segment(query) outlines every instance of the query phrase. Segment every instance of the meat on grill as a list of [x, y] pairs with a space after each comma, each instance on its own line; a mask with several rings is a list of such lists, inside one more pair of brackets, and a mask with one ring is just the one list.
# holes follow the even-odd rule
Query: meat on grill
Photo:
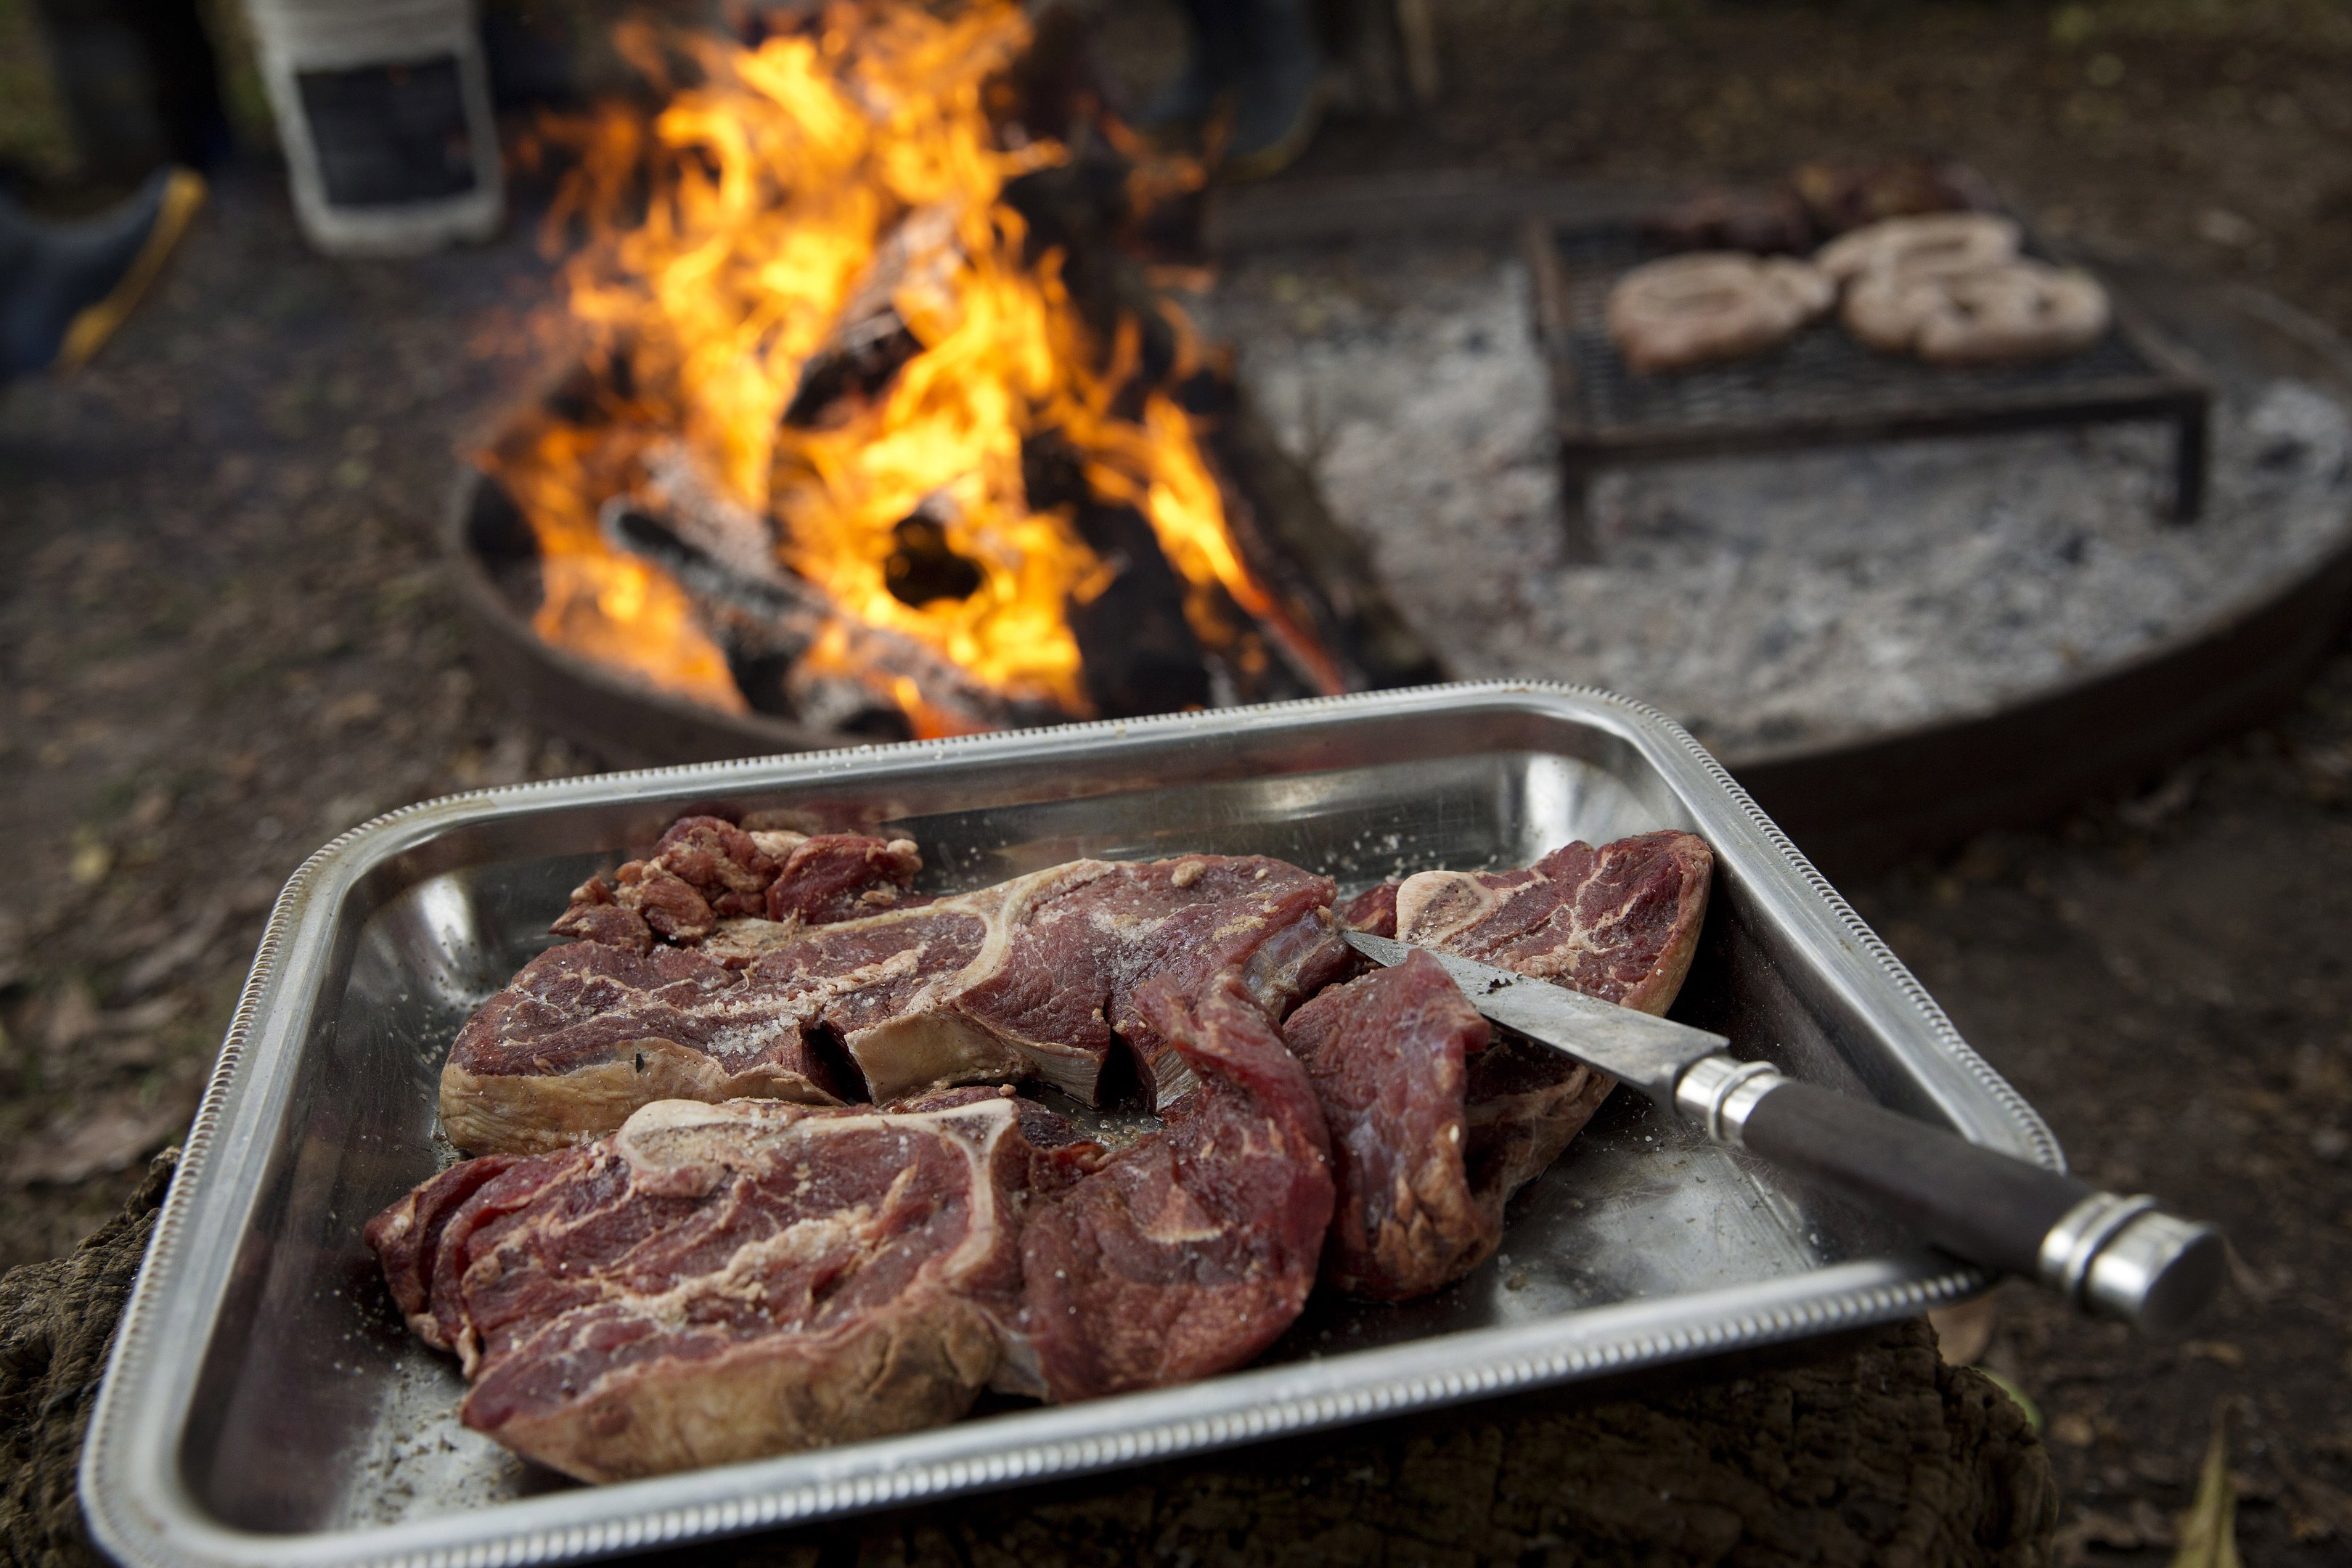
[[688, 816], [671, 825], [648, 858], [622, 865], [610, 886], [594, 877], [572, 893], [571, 906], [551, 928], [556, 933], [646, 951], [656, 937], [681, 944], [698, 944], [726, 926], [777, 924], [787, 930], [866, 916], [899, 904], [921, 865], [914, 843], [847, 834], [805, 835], [790, 831], [748, 831], [716, 816]]
[[1240, 978], [1225, 973], [1189, 1002], [1164, 978], [1137, 996], [1134, 1008], [1202, 1080], [1164, 1127], [1110, 1156], [1055, 1116], [999, 1089], [952, 1089], [887, 1109], [665, 1100], [638, 1110], [609, 1138], [525, 1159], [477, 1158], [428, 1180], [367, 1226], [396, 1302], [423, 1339], [457, 1353], [473, 1384], [460, 1410], [465, 1424], [569, 1475], [601, 1482], [885, 1435], [951, 1420], [988, 1384], [1064, 1401], [1210, 1374], [1244, 1363], [1281, 1334], [1304, 1305], [1332, 1205], [1326, 1142], [1311, 1088]]
[[1465, 1100], [1470, 1059], [1487, 1047], [1490, 1028], [1433, 958], [1415, 952], [1400, 963], [1325, 991], [1296, 1010], [1282, 1035], [1307, 1069], [1329, 1132], [1336, 1206], [1321, 1268], [1324, 1279], [1343, 1292], [1395, 1301], [1428, 1293], [1469, 1271], [1494, 1251], [1501, 1235], [1502, 1194], [1476, 1185], [1470, 1167]]
[[[465, 1424], [580, 1479], [607, 1481], [917, 1429], [961, 1415], [998, 1368], [1003, 1331], [1020, 1305], [1019, 1237], [1033, 1161], [1069, 1157], [1038, 1152], [1023, 1133], [1023, 1114], [1006, 1095], [981, 1089], [901, 1110], [816, 1109], [773, 1101], [664, 1101], [639, 1110], [609, 1139], [520, 1161], [479, 1160], [454, 1168], [388, 1210], [368, 1227], [404, 1313], [434, 1325], [426, 1339], [457, 1351], [473, 1384], [460, 1410]], [[427, 1299], [417, 1300], [418, 1268], [406, 1255], [441, 1184], [477, 1166], [494, 1168], [435, 1237], [425, 1237]]]
[[[1614, 1087], [1614, 1080], [1513, 1034], [1496, 1040], [1433, 958], [1418, 954], [1315, 997], [1292, 1015], [1284, 1036], [1307, 1064], [1331, 1133], [1338, 1205], [1324, 1274], [1338, 1289], [1379, 1300], [1407, 1300], [1457, 1279], [1495, 1250], [1507, 1202], [1557, 1158]], [[1686, 975], [1706, 910], [1713, 859], [1703, 840], [1672, 831], [1622, 839], [1599, 848], [1574, 842], [1524, 870], [1492, 873], [1430, 872], [1357, 896], [1343, 918], [1379, 935], [1383, 923], [1407, 940], [1549, 979], [1603, 999], [1663, 1014]]]
[[655, 948], [644, 954], [585, 941], [541, 954], [462, 1028], [442, 1077], [442, 1114], [451, 1138], [468, 1151], [531, 1152], [614, 1130], [634, 1107], [667, 1097], [719, 1100], [751, 1094], [823, 1103], [848, 1098], [854, 1087], [828, 1068], [837, 1041], [877, 1102], [943, 1085], [1039, 1076], [1091, 1103], [1117, 1034], [1128, 1040], [1158, 1105], [1169, 1105], [1192, 1085], [1191, 1069], [1132, 1002], [1139, 985], [1159, 977], [1189, 990], [1232, 968], [1259, 1007], [1276, 1019], [1344, 968], [1349, 956], [1327, 915], [1333, 884], [1272, 858], [1193, 856], [1147, 863], [1072, 862], [985, 889], [855, 921], [803, 929], [742, 952]]

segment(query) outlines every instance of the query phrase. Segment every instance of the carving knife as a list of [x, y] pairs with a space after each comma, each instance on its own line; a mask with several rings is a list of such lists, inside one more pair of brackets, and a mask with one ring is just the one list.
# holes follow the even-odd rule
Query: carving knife
[[1875, 1207], [1969, 1263], [2043, 1282], [2085, 1310], [2126, 1321], [2153, 1334], [2178, 1332], [2211, 1300], [2226, 1268], [2223, 1240], [2214, 1228], [2166, 1214], [2150, 1196], [2118, 1196], [1871, 1103], [1787, 1078], [1769, 1063], [1737, 1059], [1724, 1037], [1582, 995], [1563, 986], [1402, 942], [1350, 931], [1348, 943], [1384, 966], [1427, 951], [1483, 1016], [1644, 1092], [1665, 1111], [1696, 1126], [1714, 1141], [1748, 1151]]

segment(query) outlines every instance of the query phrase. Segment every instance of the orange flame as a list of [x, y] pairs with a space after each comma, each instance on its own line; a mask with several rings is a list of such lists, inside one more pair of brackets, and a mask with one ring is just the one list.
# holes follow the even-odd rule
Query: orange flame
[[[1192, 416], [1160, 390], [1145, 393], [1137, 418], [1113, 412], [1139, 362], [1132, 321], [1104, 352], [1071, 303], [1055, 253], [1032, 263], [1024, 222], [1002, 198], [1007, 180], [1066, 157], [1054, 142], [1000, 147], [982, 93], [1028, 40], [1027, 24], [1015, 0], [977, 0], [953, 14], [882, 0], [836, 0], [811, 32], [772, 37], [753, 48], [707, 37], [679, 44], [697, 79], [650, 120], [612, 109], [568, 130], [579, 155], [550, 215], [551, 235], [584, 224], [589, 240], [564, 268], [570, 315], [586, 331], [600, 406], [587, 420], [547, 414], [504, 444], [492, 461], [541, 541], [546, 597], [535, 625], [546, 639], [716, 706], [743, 709], [721, 653], [677, 584], [602, 540], [596, 508], [630, 485], [632, 463], [657, 436], [677, 439], [733, 499], [775, 521], [778, 561], [821, 588], [840, 615], [920, 643], [1006, 700], [1087, 714], [1081, 654], [1065, 610], [1099, 592], [1112, 570], [1085, 545], [1066, 510], [1033, 510], [1022, 479], [1024, 439], [1051, 429], [1075, 447], [1096, 494], [1139, 509], [1189, 592], [1187, 615], [1206, 646], [1232, 645], [1227, 603], [1255, 617], [1329, 690], [1339, 687], [1327, 657], [1288, 623], [1237, 552]], [[911, 338], [910, 354], [883, 385], [835, 401], [812, 428], [784, 421], [806, 370], [871, 317]], [[898, 524], [919, 511], [936, 521], [980, 580], [969, 595], [909, 605], [890, 591]], [[971, 728], [898, 674], [852, 669], [927, 735]], [[667, 69], [655, 35], [632, 29], [622, 45], [657, 80]], [[845, 639], [823, 637], [802, 658], [815, 670], [845, 665]]]

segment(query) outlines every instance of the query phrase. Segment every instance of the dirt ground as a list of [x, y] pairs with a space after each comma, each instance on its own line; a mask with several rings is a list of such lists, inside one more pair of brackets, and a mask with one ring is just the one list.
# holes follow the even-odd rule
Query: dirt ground
[[[0, 1267], [58, 1255], [112, 1211], [190, 1111], [277, 886], [313, 847], [374, 812], [459, 787], [587, 771], [593, 761], [518, 720], [470, 676], [434, 542], [463, 449], [536, 373], [524, 316], [546, 291], [527, 237], [413, 263], [331, 263], [299, 244], [276, 170], [259, 160], [231, 174], [154, 298], [86, 374], [0, 392], [0, 811], [21, 825], [17, 890], [0, 908]], [[2154, 1348], [2005, 1287], [1986, 1362], [2040, 1405], [2067, 1495], [2070, 1553], [2093, 1563], [2163, 1563], [2218, 1410], [2229, 1413], [2249, 1562], [2352, 1562], [2352, 648], [2345, 651], [2291, 717], [2042, 831], [2000, 835], [1848, 890], [1989, 1057], [2043, 1110], [2089, 1180], [2168, 1194], [2230, 1229], [2236, 1286], [2197, 1341]], [[1447, 100], [1424, 120], [1331, 125], [1296, 176], [1482, 163], [1508, 170], [1711, 178], [1770, 173], [1800, 158], [1934, 148], [1970, 159], [2028, 201], [2053, 228], [2249, 277], [2352, 332], [2352, 9], [2313, 5], [1790, 6], [1456, 0], [1440, 9]]]

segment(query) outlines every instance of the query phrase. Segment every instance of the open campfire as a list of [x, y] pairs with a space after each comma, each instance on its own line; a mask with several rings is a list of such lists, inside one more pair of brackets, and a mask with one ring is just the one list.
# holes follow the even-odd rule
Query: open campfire
[[1149, 161], [1086, 98], [1024, 85], [1031, 29], [1013, 0], [979, 0], [950, 12], [843, 0], [802, 27], [751, 41], [625, 33], [629, 58], [667, 97], [657, 110], [610, 106], [547, 132], [569, 162], [548, 222], [573, 248], [562, 277], [582, 354], [573, 372], [498, 438], [483, 465], [528, 524], [539, 567], [534, 630], [546, 642], [722, 711], [775, 714], [819, 731], [924, 736], [1343, 690], [1364, 680], [1328, 633], [1312, 588], [1285, 581], [1211, 447], [1232, 384], [1207, 364], [1181, 313], [1155, 295], [1116, 242], [1160, 193], [1197, 184], [1197, 174]]

